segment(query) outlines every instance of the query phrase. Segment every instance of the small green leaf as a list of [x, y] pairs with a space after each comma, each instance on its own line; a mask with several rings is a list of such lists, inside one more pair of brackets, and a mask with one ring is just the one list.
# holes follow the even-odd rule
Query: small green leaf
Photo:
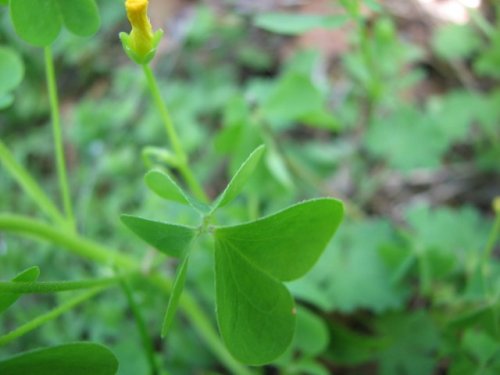
[[41, 1], [31, 0], [18, 0], [10, 2], [10, 11], [12, 20], [16, 31], [19, 36], [31, 44], [38, 46], [48, 46], [56, 39], [59, 34], [63, 24], [73, 33], [80, 36], [89, 36], [93, 34], [98, 30], [100, 23], [98, 10], [94, 0], [45, 0]]
[[309, 73], [291, 71], [281, 76], [274, 86], [269, 95], [263, 102], [261, 111], [263, 116], [269, 121], [274, 122], [291, 123], [308, 116], [312, 113], [322, 111], [326, 102], [326, 97], [315, 85]]
[[235, 358], [246, 364], [257, 365], [268, 363], [284, 352], [292, 340], [295, 324], [294, 305], [292, 297], [284, 285], [255, 266], [229, 243], [225, 241], [217, 241], [215, 245], [215, 262], [217, 315], [219, 328], [223, 339], [229, 350]]
[[[37, 280], [40, 273], [40, 269], [36, 266], [27, 269], [18, 274], [18, 275], [11, 280], [14, 282], [33, 282]], [[0, 315], [8, 308], [17, 301], [21, 294], [8, 293], [9, 294], [0, 294]]]
[[343, 206], [340, 201], [329, 198], [322, 198], [307, 201], [297, 204], [277, 213], [249, 223], [239, 225], [216, 228], [215, 233], [216, 242], [223, 242], [239, 253], [255, 266], [281, 281], [288, 281], [296, 279], [304, 275], [314, 264], [324, 250], [343, 218]]
[[149, 171], [145, 176], [145, 181], [148, 188], [160, 197], [164, 199], [178, 202], [184, 204], [189, 204], [188, 200], [185, 193], [168, 174], [161, 172], [157, 170]]
[[190, 227], [172, 224], [144, 219], [139, 217], [127, 215], [122, 215], [121, 218], [122, 222], [137, 235], [146, 242], [160, 251], [172, 257], [181, 257], [195, 235], [195, 229]]
[[278, 13], [264, 13], [257, 16], [255, 20], [255, 25], [265, 30], [276, 33], [287, 35], [298, 35], [317, 28], [332, 28], [339, 27], [349, 19], [345, 16], [320, 15], [308, 14]]
[[92, 343], [82, 343], [64, 344], [63, 345], [26, 352], [0, 362], [0, 373], [3, 375], [17, 375], [21, 374], [32, 375], [65, 375], [69, 374], [74, 375], [115, 375], [118, 369], [118, 363], [116, 358], [112, 352], [104, 346]]
[[13, 50], [9, 48], [0, 46], [0, 94], [9, 92], [18, 86], [21, 82], [23, 78], [24, 74], [24, 66], [22, 61], [19, 55]]
[[304, 355], [311, 357], [319, 356], [328, 347], [329, 337], [328, 327], [324, 321], [319, 317], [303, 307], [299, 307], [297, 313], [297, 327], [293, 341], [293, 346]]
[[206, 204], [197, 200], [188, 194], [180, 187], [177, 184], [168, 174], [157, 170], [154, 170], [147, 173], [145, 177], [145, 181], [150, 190], [152, 191], [160, 197], [168, 200], [175, 201], [182, 204], [187, 204], [203, 215], [211, 211], [211, 207]]
[[238, 196], [244, 187], [246, 183], [251, 176], [258, 164], [265, 150], [265, 146], [261, 145], [252, 152], [249, 156], [243, 163], [235, 174], [227, 186], [216, 201], [212, 211], [214, 211], [218, 208], [225, 206]]
[[98, 31], [100, 25], [100, 21], [98, 9], [95, 0], [79, 0], [77, 1], [59, 0], [58, 3], [65, 27], [74, 34], [80, 36], [90, 36], [94, 34]]
[[61, 30], [62, 22], [58, 7], [57, 0], [46, 0], [42, 1], [26, 0], [17, 0], [10, 3], [10, 10], [12, 19], [16, 32], [20, 37], [28, 42], [37, 46], [46, 46], [52, 43], [56, 38]]
[[282, 155], [275, 149], [273, 148], [269, 150], [266, 156], [266, 165], [270, 172], [273, 177], [287, 189], [293, 189], [294, 185], [290, 172]]
[[437, 30], [433, 35], [432, 46], [437, 55], [440, 57], [450, 61], [457, 60], [468, 57], [469, 56], [480, 48], [482, 43], [480, 35], [476, 32], [475, 28], [470, 25], [465, 25], [447, 24], [437, 29]]
[[172, 324], [175, 314], [185, 283], [187, 273], [187, 269], [189, 258], [188, 254], [184, 259], [179, 267], [174, 283], [170, 298], [168, 303], [167, 308], [164, 319], [161, 334], [162, 338], [166, 336]]
[[473, 328], [468, 328], [465, 332], [462, 339], [462, 346], [477, 362], [481, 367], [486, 366], [494, 357], [498, 355], [500, 349], [498, 339], [491, 336], [486, 332], [483, 332]]

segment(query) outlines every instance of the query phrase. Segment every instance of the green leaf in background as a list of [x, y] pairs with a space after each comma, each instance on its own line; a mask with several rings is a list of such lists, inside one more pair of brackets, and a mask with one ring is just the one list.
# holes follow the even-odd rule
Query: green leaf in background
[[10, 92], [20, 84], [24, 76], [24, 65], [22, 60], [18, 53], [7, 47], [0, 47], [0, 109], [6, 108], [8, 106], [12, 103], [14, 98]]
[[487, 238], [488, 230], [488, 226], [481, 218], [478, 212], [470, 207], [463, 207], [459, 209], [443, 208], [432, 209], [426, 205], [415, 205], [407, 210], [406, 214], [406, 218], [415, 235], [419, 239], [418, 243], [425, 249], [437, 249], [444, 253], [448, 253], [463, 261], [468, 253], [474, 253], [478, 254], [483, 247]]
[[12, 20], [16, 31], [19, 36], [27, 42], [37, 46], [48, 46], [57, 38], [63, 25], [74, 34], [81, 36], [90, 36], [97, 32], [100, 25], [99, 13], [95, 0], [73, 0], [69, 2], [66, 0], [18, 0], [10, 2], [10, 11]]
[[181, 264], [178, 269], [177, 273], [171, 293], [164, 318], [161, 333], [162, 338], [166, 336], [172, 324], [177, 308], [185, 283], [189, 258], [188, 254], [183, 260]]
[[100, 25], [100, 21], [98, 9], [95, 0], [79, 0], [75, 1], [59, 0], [58, 3], [64, 24], [69, 31], [78, 36], [90, 36], [97, 32]]
[[238, 252], [249, 262], [278, 280], [285, 281], [293, 280], [302, 276], [312, 267], [324, 250], [338, 227], [343, 217], [343, 206], [340, 201], [329, 198], [320, 198], [299, 203], [280, 212], [252, 222], [233, 226], [219, 227], [215, 229], [216, 244], [222, 244], [226, 247]]
[[[35, 282], [38, 278], [40, 274], [40, 269], [36, 266], [27, 269], [23, 271], [11, 280], [17, 282]], [[19, 294], [5, 293], [7, 294], [0, 294], [0, 315], [6, 310], [13, 304], [14, 304], [21, 295]]]
[[297, 312], [297, 327], [292, 345], [304, 356], [314, 357], [320, 355], [327, 348], [329, 341], [329, 334], [327, 325], [320, 317], [303, 307], [298, 307]]
[[215, 228], [215, 258], [217, 315], [221, 334], [231, 353], [242, 362], [255, 365], [268, 363], [284, 352], [293, 337], [295, 317], [293, 301], [287, 289], [281, 282], [295, 279], [305, 274], [313, 265], [321, 254], [335, 232], [343, 217], [343, 204], [335, 199], [324, 198], [299, 203], [282, 211], [256, 221], [240, 225]]
[[481, 39], [479, 35], [471, 25], [466, 25], [446, 24], [438, 29], [433, 38], [432, 42], [432, 46], [435, 52], [442, 58], [449, 60], [463, 59], [469, 56], [479, 48], [481, 47]]
[[497, 30], [491, 37], [488, 45], [482, 50], [480, 55], [474, 63], [474, 71], [478, 74], [482, 76], [490, 76], [496, 78], [500, 78], [500, 73], [498, 67], [500, 64], [500, 32]]
[[223, 207], [229, 203], [236, 198], [243, 189], [246, 183], [251, 176], [258, 164], [265, 150], [265, 146], [261, 145], [251, 153], [235, 174], [225, 189], [217, 199], [212, 210], [213, 212], [218, 208]]
[[104, 346], [92, 343], [74, 343], [26, 352], [5, 360], [0, 361], [0, 374], [5, 375], [73, 375], [115, 375], [118, 369], [118, 363], [116, 358], [112, 352]]
[[500, 342], [497, 337], [496, 339], [487, 333], [472, 328], [466, 329], [466, 331], [462, 339], [462, 348], [474, 358], [477, 363], [476, 365], [482, 368], [487, 367], [487, 364], [495, 357], [500, 358]]
[[431, 117], [424, 113], [419, 112], [416, 108], [406, 107], [401, 107], [390, 116], [378, 119], [372, 124], [365, 137], [365, 145], [374, 155], [385, 159], [391, 167], [405, 172], [417, 168], [436, 168], [440, 166], [442, 157], [451, 144], [451, 140], [444, 135]]
[[496, 114], [492, 109], [494, 108], [489, 109], [488, 97], [472, 92], [455, 90], [443, 96], [437, 97], [433, 97], [429, 102], [429, 113], [433, 118], [436, 125], [444, 136], [452, 142], [466, 141], [473, 123], [479, 123], [489, 122], [484, 117], [489, 118], [489, 120], [496, 118]]
[[267, 120], [275, 124], [293, 124], [293, 122], [320, 112], [324, 110], [325, 97], [321, 91], [314, 85], [310, 76], [304, 73], [300, 73], [293, 71], [284, 75], [279, 79], [267, 98], [264, 101], [261, 108], [262, 114]]
[[0, 5], [8, 5], [8, 1], [10, 0], [0, 0]]
[[286, 13], [262, 13], [256, 17], [254, 22], [256, 26], [270, 32], [287, 35], [299, 35], [311, 30], [319, 28], [333, 28], [342, 26], [349, 18], [345, 16], [303, 14]]
[[369, 220], [362, 222], [352, 222], [344, 223], [341, 227], [335, 241], [327, 249], [310, 273], [300, 280], [295, 281], [289, 285], [293, 293], [296, 297], [314, 304], [325, 311], [340, 311], [344, 313], [349, 313], [357, 309], [368, 309], [379, 313], [389, 309], [400, 308], [405, 301], [406, 291], [393, 283], [393, 274], [380, 256], [378, 250], [383, 246], [393, 243], [395, 234], [388, 222], [380, 220]]
[[437, 328], [429, 315], [422, 311], [418, 311], [412, 313], [383, 315], [376, 324], [376, 330], [380, 337], [387, 340], [388, 346], [379, 353], [380, 367], [380, 373], [386, 375], [429, 375], [433, 374], [436, 365], [437, 357], [436, 353], [439, 347], [440, 341], [440, 337]]
[[190, 227], [155, 221], [129, 215], [122, 215], [121, 219], [124, 224], [143, 240], [165, 254], [174, 257], [181, 257], [186, 249], [190, 244], [196, 233], [195, 229]]

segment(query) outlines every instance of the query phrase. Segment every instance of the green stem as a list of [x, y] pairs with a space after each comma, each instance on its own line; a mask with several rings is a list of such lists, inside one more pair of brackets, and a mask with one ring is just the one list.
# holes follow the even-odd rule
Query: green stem
[[104, 278], [87, 280], [69, 281], [45, 282], [4, 282], [0, 281], [0, 293], [31, 294], [53, 293], [94, 288], [100, 286], [108, 286], [120, 281], [120, 277], [111, 277], [109, 278]]
[[[179, 302], [179, 306], [189, 318], [191, 322], [205, 341], [212, 351], [226, 367], [230, 370], [232, 374], [241, 375], [251, 375], [254, 373], [249, 370], [231, 356], [217, 334], [214, 330], [211, 322], [207, 317], [204, 312], [187, 290], [184, 290]], [[167, 293], [171, 292], [172, 286], [171, 282], [166, 283], [166, 279], [158, 274], [151, 274], [149, 280], [152, 283]]]
[[65, 214], [72, 227], [75, 225], [67, 175], [62, 133], [59, 113], [59, 106], [55, 74], [54, 66], [51, 48], [50, 46], [44, 48], [45, 55], [46, 77], [47, 82], [51, 113], [56, 163], [59, 183], [59, 187], [63, 204]]
[[66, 220], [59, 211], [26, 169], [16, 161], [13, 155], [0, 139], [0, 161], [21, 187], [33, 200], [40, 208], [40, 209], [56, 223], [60, 225], [66, 225]]
[[[44, 223], [20, 216], [0, 214], [0, 230], [13, 232], [32, 236], [58, 245], [73, 253], [106, 265], [113, 265], [130, 272], [140, 271], [140, 264], [136, 259], [122, 254], [98, 244], [82, 238], [74, 233], [61, 232]], [[196, 302], [187, 291], [183, 292], [179, 306], [189, 318], [195, 328], [211, 350], [228, 369], [235, 375], [247, 375], [253, 374], [230, 355], [218, 336], [210, 321]], [[147, 280], [160, 288], [169, 295], [172, 290], [172, 280], [153, 272]]]
[[21, 216], [10, 214], [0, 214], [0, 229], [16, 233], [21, 233], [26, 234], [43, 239], [61, 246], [78, 255], [94, 261], [108, 265], [112, 265], [132, 271], [139, 271], [139, 267], [136, 260], [102, 246], [86, 239], [78, 235], [66, 232], [39, 221]]
[[162, 98], [156, 79], [152, 70], [148, 64], [143, 64], [143, 70], [152, 96], [155, 104], [159, 112], [174, 152], [175, 152], [178, 162], [177, 168], [182, 175], [186, 183], [196, 198], [204, 202], [208, 202], [208, 197], [196, 179], [189, 166], [188, 156], [187, 155], [178, 136], [167, 108]]
[[149, 363], [151, 375], [160, 375], [159, 367], [155, 358], [154, 350], [151, 337], [148, 332], [146, 324], [139, 307], [136, 302], [133, 296], [133, 292], [130, 286], [126, 280], [123, 280], [121, 284], [122, 288], [127, 299], [128, 303], [133, 315], [142, 340], [143, 348]]
[[104, 290], [104, 287], [99, 287], [88, 291], [78, 296], [71, 299], [47, 313], [39, 316], [8, 333], [0, 337], [0, 347], [9, 343], [35, 329], [47, 322], [58, 317], [59, 316], [68, 311], [77, 305], [89, 299], [98, 293]]

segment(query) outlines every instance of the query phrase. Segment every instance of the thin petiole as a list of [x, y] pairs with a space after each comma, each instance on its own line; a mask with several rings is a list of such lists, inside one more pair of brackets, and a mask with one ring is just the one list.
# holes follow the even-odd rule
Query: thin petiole
[[104, 287], [99, 287], [90, 290], [78, 296], [71, 299], [50, 311], [35, 318], [4, 335], [0, 336], [0, 347], [5, 345], [26, 334], [34, 330], [49, 321], [54, 319], [78, 305], [84, 302], [104, 290]]
[[63, 139], [60, 120], [59, 109], [59, 104], [53, 59], [51, 47], [49, 46], [44, 48], [47, 86], [50, 104], [55, 153], [57, 173], [58, 173], [59, 187], [60, 192], [65, 214], [67, 219], [73, 229], [75, 225], [68, 181], [66, 167]]
[[142, 67], [147, 80], [147, 83], [155, 104], [159, 112], [174, 152], [175, 152], [178, 163], [177, 168], [182, 175], [186, 183], [196, 198], [204, 202], [208, 202], [208, 197], [190, 169], [187, 155], [178, 136], [167, 108], [162, 98], [156, 79], [152, 70], [149, 65], [145, 64]]
[[17, 162], [12, 154], [3, 142], [0, 139], [0, 162], [18, 183], [22, 188], [33, 200], [47, 216], [49, 216], [56, 224], [66, 225], [66, 220], [59, 210], [47, 196], [38, 184], [24, 167]]
[[111, 277], [105, 278], [73, 281], [40, 282], [6, 282], [0, 281], [0, 293], [31, 294], [36, 294], [53, 293], [70, 291], [94, 288], [102, 285], [102, 287], [112, 285], [120, 281], [120, 277]]
[[149, 363], [150, 369], [150, 375], [159, 375], [160, 373], [157, 362], [155, 357], [152, 339], [149, 334], [147, 328], [145, 321], [141, 313], [140, 308], [134, 298], [132, 289], [126, 280], [122, 280], [121, 285], [123, 291], [127, 299], [128, 303], [133, 315], [142, 340], [143, 345], [143, 349], [145, 353]]

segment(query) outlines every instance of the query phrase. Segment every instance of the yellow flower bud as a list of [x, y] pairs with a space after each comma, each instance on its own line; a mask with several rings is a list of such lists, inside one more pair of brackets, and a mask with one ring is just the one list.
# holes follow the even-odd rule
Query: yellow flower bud
[[132, 26], [132, 30], [130, 34], [129, 47], [140, 57], [146, 56], [154, 47], [153, 42], [153, 33], [151, 24], [147, 14], [148, 4], [148, 0], [126, 0], [125, 6], [127, 12], [127, 16]]

